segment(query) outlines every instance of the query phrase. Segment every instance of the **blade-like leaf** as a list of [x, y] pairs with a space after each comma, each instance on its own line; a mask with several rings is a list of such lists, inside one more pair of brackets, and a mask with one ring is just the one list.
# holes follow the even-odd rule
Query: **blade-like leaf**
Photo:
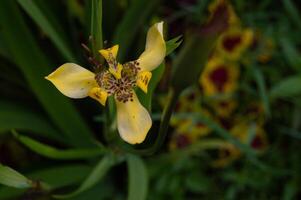
[[253, 66], [253, 74], [256, 82], [258, 86], [259, 93], [261, 97], [261, 99], [263, 103], [264, 109], [268, 117], [271, 113], [269, 100], [267, 92], [266, 85], [263, 74], [262, 73], [256, 66]]
[[129, 155], [127, 156], [128, 174], [129, 178], [128, 189], [128, 200], [141, 200], [146, 199], [147, 195], [148, 185], [148, 175], [147, 170], [144, 163], [142, 159], [135, 155]]
[[113, 40], [115, 44], [119, 44], [119, 48], [118, 57], [120, 61], [124, 61], [124, 59], [128, 50], [134, 39], [137, 32], [146, 21], [150, 15], [153, 10], [160, 2], [159, 0], [139, 0], [131, 4], [122, 20], [118, 26], [116, 32], [115, 30], [114, 40]]
[[270, 92], [270, 97], [274, 99], [277, 98], [294, 97], [292, 96], [300, 95], [301, 93], [301, 77], [299, 76], [292, 76], [290, 77], [285, 79], [280, 82], [273, 87]]
[[175, 49], [177, 49], [182, 42], [181, 37], [183, 36], [178, 36], [166, 42], [166, 56], [167, 56], [172, 53]]
[[[85, 165], [71, 164], [73, 165], [65, 165], [57, 167], [53, 167], [41, 170], [29, 174], [26, 176], [33, 178], [37, 180], [41, 180], [48, 183], [53, 190], [62, 187], [78, 183], [84, 179], [87, 176], [91, 169], [89, 166]], [[24, 190], [7, 187], [1, 187], [0, 190], [0, 199], [17, 199], [18, 196], [23, 194]]]
[[33, 186], [33, 182], [18, 172], [11, 168], [0, 164], [0, 183], [7, 186], [23, 189], [21, 188], [30, 188]]
[[106, 155], [95, 167], [89, 175], [83, 182], [78, 189], [77, 189], [73, 192], [69, 194], [61, 195], [56, 195], [53, 197], [60, 199], [64, 199], [73, 197], [89, 189], [99, 182], [103, 177], [109, 170], [114, 164], [114, 160], [112, 156], [113, 155]]
[[78, 113], [69, 101], [62, 95], [48, 82], [42, 77], [44, 77], [51, 72], [49, 61], [45, 58], [37, 44], [26, 25], [15, 1], [0, 1], [0, 18], [1, 34], [3, 37], [5, 44], [8, 48], [11, 56], [14, 60], [14, 63], [17, 65], [24, 75], [30, 87], [40, 102], [51, 118], [60, 129], [65, 136], [67, 136], [66, 140], [73, 145], [84, 146], [90, 146], [93, 144], [90, 139], [92, 134]]
[[36, 112], [32, 110], [17, 104], [12, 104], [14, 103], [4, 101], [0, 101], [0, 108], [1, 106], [0, 113], [0, 133], [3, 133], [12, 130], [12, 129], [19, 130], [29, 131], [38, 135], [57, 140], [63, 142], [63, 141], [59, 134], [55, 129], [44, 116], [40, 115]]
[[30, 149], [38, 154], [49, 158], [56, 159], [68, 160], [77, 159], [83, 159], [95, 157], [101, 155], [105, 153], [104, 149], [99, 148], [81, 149], [76, 149], [60, 150], [52, 147], [48, 145], [43, 144], [30, 138], [25, 136], [19, 135], [15, 132], [14, 133], [15, 135], [18, 140]]
[[61, 36], [61, 35], [58, 31], [57, 33], [58, 27], [54, 27], [51, 23], [52, 22], [47, 19], [47, 15], [41, 10], [34, 0], [25, 0], [27, 1], [22, 0], [18, 0], [18, 2], [21, 6], [26, 12], [35, 22], [54, 43], [58, 49], [62, 54], [68, 61], [72, 61], [74, 62], [76, 60], [66, 42]]

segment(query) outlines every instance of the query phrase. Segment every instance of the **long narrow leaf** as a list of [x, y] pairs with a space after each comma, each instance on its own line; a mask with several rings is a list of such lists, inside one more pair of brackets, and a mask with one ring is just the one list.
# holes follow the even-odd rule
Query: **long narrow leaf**
[[56, 159], [68, 160], [77, 159], [85, 159], [98, 156], [104, 154], [104, 150], [99, 148], [87, 149], [76, 149], [60, 150], [44, 144], [25, 136], [19, 135], [15, 132], [16, 138], [22, 143], [30, 149], [38, 154], [49, 158]]
[[[40, 102], [51, 118], [65, 135], [67, 137], [67, 141], [73, 145], [84, 146], [89, 146], [92, 144], [91, 140], [91, 134], [89, 129], [85, 124], [80, 116], [73, 106], [48, 82], [43, 78], [51, 72], [50, 65], [42, 53], [26, 25], [22, 17], [15, 1], [0, 1], [0, 16], [1, 34], [6, 45], [7, 46], [14, 61], [23, 73], [28, 83]], [[14, 26], [10, 25], [14, 23]]]
[[38, 135], [57, 140], [62, 141], [62, 139], [57, 131], [49, 122], [45, 117], [40, 115], [36, 112], [32, 110], [14, 103], [10, 102], [2, 101], [0, 99], [0, 133], [6, 132], [12, 130], [12, 129], [19, 130], [29, 131]]
[[[28, 177], [46, 182], [47, 182], [52, 190], [62, 187], [67, 186], [74, 184], [76, 184], [83, 180], [88, 174], [91, 169], [90, 167], [86, 165], [73, 164], [71, 165], [65, 165], [57, 167], [52, 167], [45, 169], [36, 171], [27, 175]], [[9, 187], [1, 187], [0, 190], [0, 199], [18, 199], [16, 198], [21, 195], [26, 191], [19, 189], [17, 189]]]
[[127, 157], [128, 171], [129, 178], [128, 189], [128, 200], [141, 200], [146, 199], [147, 195], [148, 185], [148, 174], [146, 168], [142, 159], [137, 156], [133, 155], [128, 155]]
[[18, 172], [9, 167], [5, 166], [4, 166], [0, 164], [0, 183], [7, 186], [23, 189], [21, 188], [30, 188], [33, 186], [33, 182]]
[[73, 192], [69, 194], [61, 195], [56, 195], [53, 197], [60, 199], [64, 199], [73, 197], [89, 189], [99, 182], [103, 177], [109, 170], [114, 164], [114, 161], [111, 155], [107, 155], [98, 163], [89, 175], [80, 186], [80, 187]]
[[25, 0], [27, 1], [22, 0], [18, 0], [18, 2], [27, 13], [47, 35], [53, 42], [65, 58], [69, 61], [74, 61], [76, 60], [66, 42], [65, 41], [57, 31], [58, 27], [54, 27], [48, 19], [44, 12], [38, 7], [34, 0]]
[[126, 52], [129, 48], [133, 41], [137, 32], [141, 26], [145, 23], [152, 11], [160, 2], [159, 0], [139, 0], [131, 4], [125, 15], [120, 23], [117, 28], [114, 38], [114, 43], [120, 45], [118, 56], [120, 61], [124, 61], [125, 55], [126, 57]]

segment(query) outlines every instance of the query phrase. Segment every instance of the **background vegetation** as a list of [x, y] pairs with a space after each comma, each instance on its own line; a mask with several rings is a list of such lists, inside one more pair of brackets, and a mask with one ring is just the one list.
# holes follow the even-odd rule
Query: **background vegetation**
[[[233, 65], [236, 71], [227, 71], [236, 78], [231, 79], [229, 91], [218, 91], [213, 94], [206, 93], [211, 84], [205, 73], [209, 68], [208, 63], [220, 51], [218, 43], [227, 30], [218, 35], [216, 30], [211, 34], [212, 44], [202, 37], [197, 39], [197, 49], [191, 49], [196, 55], [184, 51], [189, 48], [189, 41], [195, 39], [194, 31], [210, 20], [209, 5], [215, 1], [207, 0], [176, 0], [172, 1], [146, 0], [51, 0], [1, 0], [0, 5], [0, 176], [0, 199], [51, 199], [55, 198], [78, 199], [220, 199], [299, 199], [301, 195], [300, 187], [301, 183], [300, 127], [301, 123], [301, 59], [300, 55], [301, 31], [300, 1], [284, 0], [277, 2], [271, 0], [253, 1], [234, 0], [230, 2], [239, 20], [239, 28], [252, 31], [252, 40], [244, 48], [238, 58], [224, 64]], [[150, 25], [161, 20], [165, 22], [165, 37], [169, 54], [164, 64], [154, 71], [148, 95], [139, 94], [139, 98], [145, 107], [152, 110], [153, 126], [145, 142], [141, 145], [129, 146], [116, 137], [116, 131], [107, 131], [114, 113], [114, 104], [110, 103], [108, 108], [104, 108], [92, 99], [70, 100], [57, 91], [44, 77], [65, 62], [74, 62], [92, 70], [81, 43], [91, 47], [93, 51], [116, 44], [120, 45], [119, 58], [122, 62], [136, 58], [144, 49], [146, 32]], [[169, 98], [167, 94], [171, 87], [182, 94], [174, 96], [175, 112], [172, 117], [166, 138], [162, 132], [161, 114]], [[198, 76], [197, 81], [190, 77], [194, 74]], [[195, 73], [202, 70], [202, 74]]]

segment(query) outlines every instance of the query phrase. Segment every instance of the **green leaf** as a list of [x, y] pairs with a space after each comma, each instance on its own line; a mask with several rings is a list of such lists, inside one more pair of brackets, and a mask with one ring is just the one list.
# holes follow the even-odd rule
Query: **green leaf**
[[301, 94], [301, 77], [299, 76], [292, 76], [285, 79], [284, 79], [273, 87], [270, 92], [270, 97], [274, 99], [279, 98], [293, 97]]
[[92, 0], [91, 17], [91, 29], [92, 43], [92, 47], [93, 55], [100, 59], [100, 57], [98, 51], [99, 50], [103, 48], [102, 29], [102, 0]]
[[106, 155], [95, 167], [89, 175], [83, 182], [78, 189], [71, 193], [63, 195], [54, 195], [55, 198], [62, 199], [70, 198], [75, 196], [89, 189], [99, 182], [114, 164], [114, 160], [112, 156], [113, 155]]
[[152, 13], [152, 12], [155, 8], [160, 2], [159, 0], [140, 0], [133, 3], [132, 3], [125, 13], [125, 14], [122, 19], [123, 19], [118, 26], [116, 31], [115, 32], [114, 38], [113, 40], [115, 44], [119, 44], [118, 60], [122, 62], [126, 58], [126, 54], [135, 38], [136, 33], [138, 32], [139, 28], [146, 23], [146, 21]]
[[172, 53], [175, 49], [177, 49], [182, 42], [181, 37], [183, 36], [178, 36], [168, 41], [166, 41], [166, 56], [167, 56]]
[[[53, 190], [58, 188], [67, 186], [78, 183], [84, 179], [89, 173], [91, 169], [90, 167], [86, 165], [73, 164], [71, 165], [64, 165], [57, 167], [52, 167], [45, 169], [39, 170], [28, 174], [27, 176], [37, 180], [41, 180], [48, 183]], [[0, 199], [18, 199], [16, 198], [21, 195], [26, 191], [22, 190], [8, 187], [3, 187], [1, 188], [0, 189]]]
[[52, 147], [48, 145], [43, 144], [28, 137], [20, 135], [15, 132], [14, 133], [17, 139], [27, 147], [36, 153], [43, 156], [54, 159], [70, 160], [77, 159], [84, 159], [96, 157], [105, 153], [104, 149], [100, 148], [80, 149], [74, 149], [60, 150]]
[[141, 200], [146, 199], [147, 195], [148, 185], [148, 175], [147, 170], [143, 161], [140, 157], [131, 154], [127, 156], [128, 174], [129, 178], [128, 189], [128, 200]]
[[256, 82], [258, 86], [259, 92], [260, 95], [262, 100], [264, 109], [268, 117], [269, 116], [271, 115], [271, 113], [269, 99], [267, 92], [266, 86], [263, 74], [262, 73], [256, 66], [253, 66], [253, 74]]
[[280, 44], [282, 48], [283, 54], [285, 58], [286, 59], [288, 64], [295, 70], [300, 73], [301, 73], [301, 61], [300, 54], [299, 54], [297, 49], [295, 45], [291, 42], [289, 38], [285, 37], [281, 37], [280, 42]]
[[47, 17], [46, 13], [37, 5], [35, 0], [25, 0], [27, 1], [22, 0], [18, 0], [18, 2], [25, 11], [35, 22], [53, 42], [65, 58], [69, 61], [74, 61], [76, 60], [66, 42], [62, 37], [61, 33], [60, 33], [56, 30], [61, 29], [61, 27], [57, 27], [58, 23], [57, 22], [55, 27]]
[[21, 188], [30, 188], [33, 186], [33, 182], [18, 172], [9, 167], [5, 166], [4, 166], [0, 164], [0, 183], [7, 186], [23, 189]]
[[289, 16], [296, 25], [298, 26], [299, 30], [301, 30], [301, 18], [299, 14], [301, 12], [297, 9], [298, 7], [296, 5], [295, 6], [291, 0], [283, 0], [284, 7], [289, 15]]
[[42, 136], [60, 141], [63, 141], [62, 138], [57, 131], [49, 122], [45, 117], [39, 114], [35, 111], [20, 105], [10, 102], [0, 100], [0, 108], [1, 106], [0, 113], [0, 133], [9, 131], [13, 129], [20, 130], [29, 131], [37, 135]]
[[64, 135], [66, 141], [73, 145], [82, 146], [89, 146], [93, 145], [91, 137], [92, 135], [89, 129], [73, 105], [47, 81], [43, 78], [53, 70], [50, 68], [51, 64], [44, 56], [42, 53], [43, 51], [39, 48], [30, 31], [27, 27], [19, 9], [18, 9], [16, 1], [0, 1], [0, 16], [1, 36], [3, 36], [4, 41], [15, 63], [24, 75], [26, 80], [39, 101], [50, 117]]

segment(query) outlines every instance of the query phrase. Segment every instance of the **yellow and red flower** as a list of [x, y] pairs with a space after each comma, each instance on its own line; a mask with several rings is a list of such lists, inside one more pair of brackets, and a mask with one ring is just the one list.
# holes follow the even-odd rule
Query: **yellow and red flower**
[[238, 67], [234, 64], [229, 62], [225, 62], [223, 59], [216, 57], [212, 57], [208, 62], [206, 65], [204, 70], [200, 77], [199, 81], [202, 87], [203, 91], [205, 95], [210, 96], [221, 94], [230, 94], [236, 90], [237, 86], [237, 81], [239, 77], [239, 71]]
[[235, 26], [231, 27], [222, 34], [218, 40], [217, 46], [216, 48], [216, 52], [226, 59], [234, 61], [238, 60], [248, 47], [252, 44], [253, 38], [253, 31], [250, 29], [246, 28], [244, 29], [239, 26]]

